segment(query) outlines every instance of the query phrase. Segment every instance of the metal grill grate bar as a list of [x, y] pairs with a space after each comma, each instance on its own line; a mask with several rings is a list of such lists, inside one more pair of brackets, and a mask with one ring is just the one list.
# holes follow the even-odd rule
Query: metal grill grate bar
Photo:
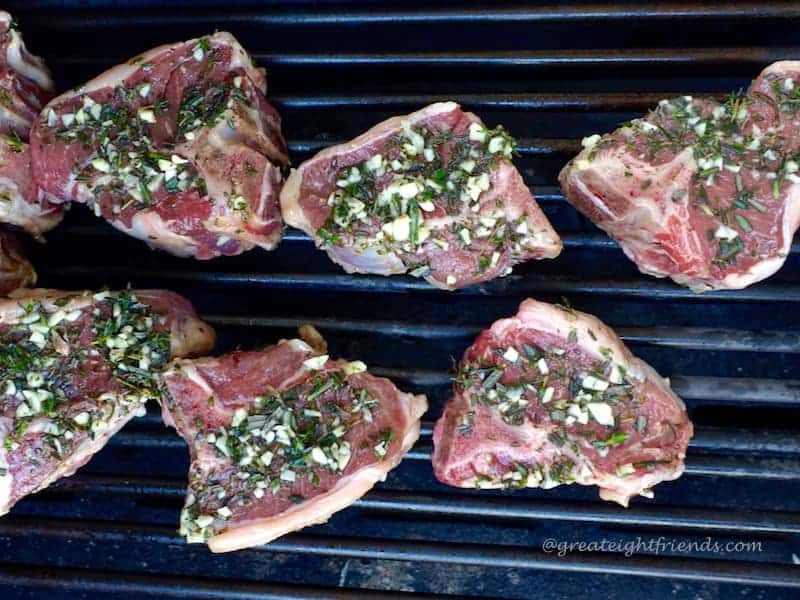
[[[760, 534], [800, 534], [800, 514], [794, 513], [759, 511], [713, 510], [683, 507], [665, 511], [656, 507], [636, 506], [623, 512], [612, 506], [575, 502], [569, 503], [553, 501], [514, 498], [506, 494], [501, 497], [492, 495], [491, 499], [453, 494], [423, 494], [392, 490], [376, 490], [353, 504], [359, 508], [414, 516], [454, 518], [467, 517], [488, 521], [492, 519], [536, 522], [541, 519], [625, 526], [708, 530]], [[60, 483], [45, 495], [51, 495], [66, 491], [89, 495], [161, 496], [181, 503], [186, 493], [185, 482], [165, 479], [83, 475], [78, 475]]]
[[[299, 553], [312, 556], [434, 563], [445, 565], [465, 565], [495, 568], [538, 569], [576, 573], [604, 573], [608, 575], [635, 575], [682, 580], [709, 581], [724, 583], [751, 584], [800, 588], [795, 567], [763, 563], [755, 570], [733, 560], [695, 559], [691, 560], [664, 556], [620, 556], [585, 553], [561, 557], [520, 547], [465, 543], [454, 544], [438, 542], [389, 540], [332, 536], [290, 535], [268, 545], [251, 550], [274, 553]], [[65, 520], [56, 521], [10, 518], [0, 521], [0, 539], [14, 540], [31, 536], [67, 541], [72, 544], [89, 543], [97, 546], [108, 543], [174, 545], [181, 540], [171, 527], [113, 524], [84, 520], [77, 521]]]

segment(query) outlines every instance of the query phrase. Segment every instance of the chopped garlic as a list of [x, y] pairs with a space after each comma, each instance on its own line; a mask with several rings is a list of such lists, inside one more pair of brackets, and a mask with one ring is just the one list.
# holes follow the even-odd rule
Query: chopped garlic
[[328, 458], [320, 447], [314, 447], [311, 452], [311, 456], [313, 460], [321, 465], [326, 465], [328, 461]]
[[326, 354], [306, 359], [303, 363], [305, 367], [311, 370], [318, 370], [324, 367], [330, 357]]
[[110, 164], [105, 160], [101, 158], [96, 158], [91, 161], [92, 166], [98, 171], [105, 173], [108, 173], [110, 170]]
[[621, 477], [625, 477], [634, 473], [635, 473], [635, 466], [631, 463], [625, 463], [617, 467], [616, 472], [617, 476]]
[[460, 162], [460, 168], [467, 173], [471, 173], [474, 169], [476, 165], [475, 161], [471, 159]]
[[484, 127], [477, 123], [473, 122], [469, 128], [469, 140], [477, 142], [485, 142], [487, 133]]
[[588, 149], [592, 148], [601, 140], [601, 136], [598, 134], [594, 134], [590, 136], [584, 137], [581, 141], [582, 147]]
[[383, 158], [381, 154], [376, 154], [366, 161], [365, 166], [369, 171], [376, 171], [380, 169], [383, 163]]
[[397, 193], [404, 199], [410, 199], [414, 197], [421, 191], [417, 183], [413, 182], [409, 182], [399, 186], [397, 189]]
[[588, 376], [584, 377], [581, 384], [583, 388], [588, 389], [594, 391], [605, 391], [609, 386], [608, 382], [591, 375], [586, 375]]
[[203, 528], [207, 527], [213, 523], [214, 517], [207, 515], [199, 515], [194, 521], [198, 527]]
[[734, 239], [738, 236], [738, 232], [734, 229], [728, 226], [721, 224], [717, 229], [714, 234], [715, 238], [722, 239], [729, 241]]
[[500, 136], [496, 136], [491, 139], [488, 146], [488, 151], [493, 154], [498, 152], [502, 150], [505, 144], [505, 140]]
[[615, 422], [612, 409], [608, 403], [602, 402], [591, 402], [586, 404], [586, 407], [591, 415], [599, 424], [607, 426], [614, 426]]
[[392, 236], [397, 241], [404, 241], [408, 240], [410, 232], [410, 219], [408, 215], [401, 215], [392, 221]]
[[609, 382], [616, 384], [622, 384], [624, 381], [623, 373], [623, 369], [618, 365], [614, 364], [611, 371], [609, 378]]
[[246, 420], [247, 416], [247, 410], [242, 407], [236, 409], [233, 416], [231, 423], [231, 427], [237, 427]]
[[85, 411], [74, 416], [73, 419], [74, 422], [81, 426], [86, 426], [88, 423], [90, 418], [90, 414]]
[[347, 376], [358, 373], [364, 372], [368, 369], [365, 363], [361, 361], [353, 361], [348, 363], [344, 366], [343, 371]]

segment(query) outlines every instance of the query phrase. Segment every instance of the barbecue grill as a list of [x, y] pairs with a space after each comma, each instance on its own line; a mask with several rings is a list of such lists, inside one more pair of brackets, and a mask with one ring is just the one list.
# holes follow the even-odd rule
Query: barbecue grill
[[[800, 245], [795, 241], [785, 267], [768, 281], [739, 292], [717, 291], [697, 296], [673, 283], [640, 275], [615, 244], [563, 201], [556, 184], [557, 171], [579, 147], [581, 137], [641, 114], [664, 96], [703, 93], [719, 96], [746, 85], [768, 62], [800, 56], [800, 6], [795, 2], [629, 4], [561, 2], [548, 7], [516, 3], [271, 2], [157, 2], [153, 0], [17, 0], [5, 5], [19, 20], [30, 49], [46, 58], [62, 91], [150, 47], [222, 29], [230, 30], [269, 72], [270, 96], [282, 114], [294, 165], [325, 146], [351, 138], [382, 119], [443, 99], [457, 100], [492, 126], [502, 122], [521, 142], [517, 164], [567, 247], [557, 260], [527, 262], [507, 278], [451, 294], [409, 277], [346, 276], [304, 235], [290, 229], [279, 249], [201, 263], [151, 251], [76, 206], [44, 245], [27, 244], [43, 286], [74, 288], [107, 286], [167, 287], [187, 296], [219, 333], [218, 351], [262, 346], [294, 333], [299, 324], [314, 322], [328, 339], [332, 355], [361, 359], [408, 391], [427, 393], [431, 403], [420, 442], [383, 484], [329, 522], [259, 548], [214, 556], [204, 546], [186, 545], [176, 532], [189, 459], [184, 442], [163, 426], [155, 407], [120, 433], [75, 476], [19, 503], [0, 523], [0, 577], [3, 598], [43, 597], [336, 598], [428, 597], [435, 594], [466, 598], [613, 597], [714, 597], [726, 594], [797, 597], [800, 575]], [[433, 478], [430, 461], [431, 429], [450, 390], [450, 369], [477, 332], [499, 317], [511, 315], [524, 297], [568, 302], [614, 326], [634, 352], [670, 378], [696, 425], [683, 478], [657, 486], [655, 499], [637, 498], [628, 510], [600, 501], [595, 488], [479, 492], [444, 487]], [[585, 542], [584, 551], [546, 551], [549, 542]]]

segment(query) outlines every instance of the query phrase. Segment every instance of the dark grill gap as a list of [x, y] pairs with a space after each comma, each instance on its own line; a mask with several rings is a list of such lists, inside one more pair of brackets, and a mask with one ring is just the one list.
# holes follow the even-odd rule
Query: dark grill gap
[[[348, 139], [383, 118], [439, 100], [456, 99], [492, 124], [503, 123], [521, 140], [519, 165], [567, 247], [559, 260], [525, 264], [512, 277], [453, 294], [443, 294], [412, 278], [346, 277], [299, 232], [289, 231], [280, 249], [200, 264], [153, 253], [76, 208], [44, 246], [29, 245], [45, 287], [164, 286], [186, 294], [220, 332], [218, 351], [268, 344], [306, 322], [319, 324], [334, 354], [359, 358], [407, 388], [428, 393], [431, 403], [420, 442], [386, 482], [329, 523], [259, 548], [224, 557], [181, 543], [175, 532], [188, 461], [184, 443], [162, 426], [156, 410], [126, 428], [76, 476], [19, 504], [0, 524], [0, 580], [4, 598], [57, 597], [316, 598], [460, 597], [503, 598], [574, 597], [576, 590], [597, 589], [615, 597], [715, 596], [725, 594], [795, 597], [800, 582], [800, 338], [800, 244], [796, 239], [784, 269], [767, 282], [739, 292], [712, 292], [699, 297], [666, 282], [640, 276], [614, 243], [566, 205], [556, 185], [557, 170], [578, 148], [580, 138], [635, 116], [665, 96], [689, 93], [719, 96], [745, 85], [771, 60], [800, 57], [800, 8], [795, 2], [685, 3], [661, 4], [561, 2], [552, 6], [460, 1], [443, 4], [309, 1], [174, 2], [171, 8], [153, 0], [36, 1], [6, 3], [21, 23], [29, 46], [48, 60], [63, 90], [150, 46], [229, 28], [270, 72], [271, 96], [283, 114], [294, 165], [331, 143]], [[554, 302], [566, 295], [576, 308], [597, 314], [617, 329], [634, 351], [667, 375], [686, 402], [697, 429], [683, 479], [657, 487], [655, 501], [640, 499], [628, 511], [598, 501], [595, 490], [575, 487], [514, 493], [461, 491], [437, 484], [430, 469], [431, 428], [449, 392], [450, 366], [479, 329], [510, 313], [527, 294]], [[559, 556], [541, 551], [544, 539], [631, 542], [661, 537], [678, 542], [758, 541], [763, 551], [722, 554], [643, 550], [634, 556], [598, 551]]]

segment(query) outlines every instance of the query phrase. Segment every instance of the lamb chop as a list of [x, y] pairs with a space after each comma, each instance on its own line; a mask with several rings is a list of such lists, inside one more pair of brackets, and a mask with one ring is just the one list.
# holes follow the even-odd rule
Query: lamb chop
[[731, 94], [724, 102], [688, 96], [661, 101], [656, 109], [610, 134], [585, 137], [583, 151], [563, 169], [559, 178], [567, 199], [619, 242], [627, 256], [645, 273], [659, 277], [669, 277], [697, 292], [713, 289], [740, 289], [771, 276], [783, 265], [800, 222], [800, 62], [785, 61], [767, 67], [744, 94]]
[[109, 292], [72, 292], [38, 289], [21, 291], [12, 298], [0, 301], [0, 514], [5, 514], [20, 499], [46, 487], [58, 479], [72, 474], [102, 448], [110, 437], [132, 418], [144, 414], [146, 400], [160, 397], [158, 374], [171, 358], [207, 352], [213, 344], [214, 334], [210, 327], [198, 319], [188, 301], [174, 293], [160, 290]]
[[515, 264], [533, 258], [553, 258], [559, 254], [563, 245], [511, 162], [516, 143], [502, 127], [489, 130], [477, 116], [463, 111], [455, 102], [436, 103], [411, 114], [386, 120], [348, 143], [324, 150], [292, 172], [280, 196], [284, 221], [307, 232], [346, 272], [389, 275], [407, 272], [443, 289], [457, 289], [509, 274]]
[[65, 206], [50, 202], [42, 191], [34, 183], [31, 171], [31, 154], [28, 142], [31, 127], [41, 108], [52, 96], [53, 84], [43, 60], [29, 53], [9, 13], [0, 10], [0, 221], [20, 227], [37, 237], [56, 226], [62, 219]]
[[280, 168], [288, 163], [286, 146], [281, 134], [279, 115], [266, 99], [266, 78], [231, 34], [222, 32], [198, 39], [157, 47], [52, 100], [42, 112], [32, 131], [33, 167], [36, 183], [59, 200], [85, 203], [117, 228], [154, 246], [176, 255], [207, 259], [222, 255], [234, 255], [258, 246], [270, 250], [279, 243], [283, 229], [277, 200], [282, 180]]
[[163, 376], [165, 389], [164, 418], [189, 443], [192, 460], [189, 475], [189, 489], [181, 518], [181, 532], [189, 542], [207, 542], [212, 552], [224, 552], [262, 544], [294, 530], [326, 521], [332, 514], [352, 504], [397, 465], [419, 436], [420, 418], [427, 408], [426, 397], [403, 393], [388, 380], [370, 375], [362, 362], [335, 361], [297, 338], [254, 352], [235, 352], [216, 358], [177, 360]]
[[0, 296], [4, 296], [21, 287], [30, 287], [36, 283], [37, 276], [33, 267], [23, 254], [18, 241], [13, 234], [4, 229], [0, 229]]
[[627, 505], [631, 496], [651, 494], [652, 485], [681, 476], [685, 454], [693, 429], [682, 402], [651, 367], [631, 354], [614, 332], [592, 315], [528, 299], [523, 302], [516, 317], [499, 320], [481, 334], [463, 356], [454, 385], [454, 396], [435, 425], [433, 463], [436, 477], [444, 483], [458, 487], [497, 488], [551, 487], [572, 483], [599, 486], [601, 498]]

